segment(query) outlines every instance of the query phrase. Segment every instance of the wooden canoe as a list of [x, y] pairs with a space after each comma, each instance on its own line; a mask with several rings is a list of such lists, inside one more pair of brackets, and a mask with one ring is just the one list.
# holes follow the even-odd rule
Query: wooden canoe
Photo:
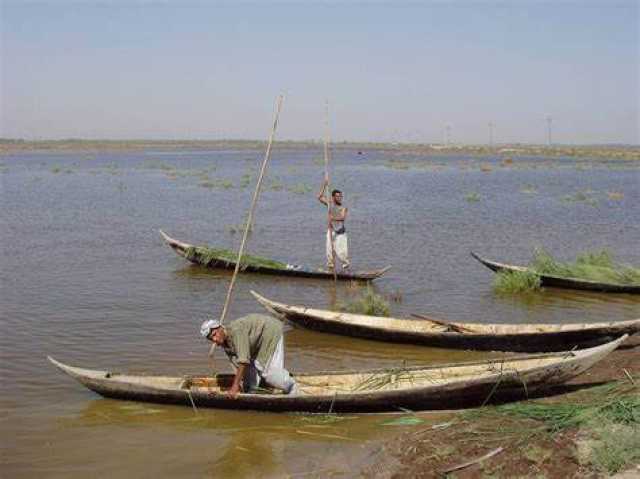
[[235, 399], [229, 398], [225, 392], [231, 385], [232, 374], [220, 374], [213, 377], [188, 376], [184, 377], [127, 374], [68, 366], [48, 357], [53, 364], [91, 390], [105, 397], [127, 400], [174, 404], [200, 408], [246, 409], [272, 411], [338, 412], [390, 411], [405, 408], [416, 410], [461, 408], [483, 404], [487, 399], [504, 401], [523, 398], [542, 389], [561, 384], [585, 371], [612, 352], [628, 336], [623, 336], [614, 341], [591, 349], [443, 365], [352, 371], [293, 374], [301, 393], [294, 396], [274, 392], [266, 393], [241, 394]]
[[318, 331], [391, 342], [416, 344], [453, 349], [467, 349], [491, 351], [532, 352], [547, 352], [568, 350], [577, 347], [581, 348], [594, 346], [605, 343], [623, 334], [632, 334], [640, 332], [640, 319], [616, 322], [565, 324], [491, 324], [451, 322], [420, 316], [424, 319], [401, 319], [354, 314], [289, 305], [272, 301], [251, 290], [254, 297], [272, 314], [293, 324]]
[[[287, 264], [285, 269], [250, 265], [243, 267], [243, 271], [271, 275], [305, 278], [330, 279], [334, 278], [333, 272], [325, 270], [317, 269], [296, 265]], [[337, 279], [342, 280], [348, 280], [371, 281], [380, 277], [392, 267], [388, 266], [384, 268], [370, 271], [347, 272], [343, 271], [337, 273]], [[179, 255], [195, 264], [204, 265], [197, 254], [193, 255], [191, 258], [187, 257], [187, 250], [194, 247], [193, 245], [176, 240], [160, 230], [160, 233], [167, 244]], [[235, 262], [222, 260], [220, 261], [215, 261], [206, 265], [211, 268], [232, 270], [235, 269]]]
[[[545, 286], [569, 289], [603, 292], [614, 293], [640, 294], [640, 284], [624, 284], [604, 283], [576, 278], [570, 278], [548, 275], [539, 275], [541, 281], [541, 285]], [[531, 271], [528, 267], [513, 265], [488, 260], [471, 251], [471, 255], [481, 263], [490, 269], [495, 272], [506, 271], [520, 272], [525, 271]]]

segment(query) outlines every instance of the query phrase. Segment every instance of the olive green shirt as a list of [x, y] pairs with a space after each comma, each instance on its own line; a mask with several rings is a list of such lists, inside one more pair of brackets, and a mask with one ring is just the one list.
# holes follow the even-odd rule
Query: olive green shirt
[[225, 329], [227, 340], [224, 349], [231, 362], [236, 366], [240, 363], [248, 364], [256, 360], [264, 367], [266, 367], [274, 353], [283, 333], [282, 323], [278, 320], [262, 314], [249, 314], [230, 323]]

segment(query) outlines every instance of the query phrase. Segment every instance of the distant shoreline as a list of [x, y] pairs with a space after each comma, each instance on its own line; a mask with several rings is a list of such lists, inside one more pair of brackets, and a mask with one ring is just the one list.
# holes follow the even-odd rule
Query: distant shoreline
[[[418, 155], [457, 155], [464, 154], [476, 156], [498, 156], [502, 158], [524, 156], [589, 158], [631, 160], [640, 161], [640, 146], [626, 145], [555, 145], [551, 146], [524, 144], [476, 145], [458, 145], [362, 142], [338, 142], [331, 145], [332, 150], [355, 150], [362, 153], [373, 150], [386, 150]], [[74, 139], [29, 141], [16, 139], [0, 139], [0, 155], [24, 152], [47, 151], [70, 152], [101, 152], [158, 150], [163, 151], [192, 150], [250, 149], [261, 150], [266, 147], [266, 141], [250, 140], [78, 140]], [[302, 149], [315, 148], [322, 149], [322, 143], [318, 141], [276, 141], [273, 147], [283, 149]]]

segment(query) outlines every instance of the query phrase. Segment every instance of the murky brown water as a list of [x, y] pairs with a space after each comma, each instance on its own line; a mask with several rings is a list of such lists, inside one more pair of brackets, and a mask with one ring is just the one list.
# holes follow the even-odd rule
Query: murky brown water
[[[47, 354], [74, 365], [178, 374], [206, 372], [208, 345], [199, 337], [198, 326], [205, 313], [219, 314], [230, 275], [189, 266], [164, 246], [156, 230], [160, 228], [185, 241], [236, 247], [241, 235], [230, 230], [244, 221], [253, 185], [241, 187], [254, 172], [263, 152], [251, 151], [25, 154], [0, 157], [2, 242], [0, 314], [2, 470], [8, 477], [152, 476], [159, 475], [246, 477], [309, 473], [352, 476], [383, 440], [398, 429], [384, 424], [388, 416], [348, 415], [330, 423], [313, 416], [201, 410], [197, 415], [189, 408], [140, 404], [102, 399], [64, 376], [45, 361]], [[506, 167], [490, 159], [404, 157], [396, 153], [339, 151], [334, 156], [336, 184], [343, 189], [350, 210], [349, 229], [355, 269], [366, 269], [391, 264], [394, 268], [374, 287], [383, 294], [394, 293], [403, 300], [392, 304], [394, 316], [420, 312], [457, 320], [490, 322], [572, 322], [631, 319], [640, 316], [640, 298], [551, 290], [525, 299], [497, 297], [491, 291], [492, 274], [469, 256], [470, 249], [495, 259], [518, 263], [527, 262], [533, 247], [541, 245], [567, 260], [580, 250], [608, 247], [623, 261], [640, 265], [640, 170], [624, 163], [524, 159]], [[292, 262], [319, 265], [323, 262], [324, 211], [314, 198], [322, 176], [321, 150], [274, 152], [250, 247], [251, 251]], [[286, 336], [287, 364], [292, 371], [353, 368], [464, 360], [485, 355], [358, 340], [289, 328]], [[327, 307], [356, 293], [350, 285], [245, 275], [240, 278], [230, 318], [261, 309], [248, 294], [250, 288], [279, 301]], [[228, 369], [221, 355], [215, 364]]]

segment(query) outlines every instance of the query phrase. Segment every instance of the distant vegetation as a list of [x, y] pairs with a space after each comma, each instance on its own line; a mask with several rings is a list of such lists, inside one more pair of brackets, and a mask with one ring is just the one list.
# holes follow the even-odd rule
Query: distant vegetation
[[[557, 145], [549, 146], [524, 144], [484, 145], [457, 145], [368, 142], [342, 142], [331, 144], [334, 150], [353, 150], [366, 154], [366, 150], [381, 150], [403, 152], [409, 154], [432, 155], [456, 155], [493, 156], [504, 157], [504, 164], [510, 164], [520, 157], [559, 157], [608, 159], [640, 161], [640, 147], [624, 145]], [[152, 149], [165, 150], [265, 149], [266, 141], [228, 139], [224, 140], [88, 140], [74, 139], [31, 141], [19, 139], [0, 139], [0, 153], [39, 150], [94, 151], [133, 150], [148, 150]], [[306, 141], [275, 141], [275, 148], [298, 149], [306, 149], [310, 147], [322, 148], [322, 141], [310, 140]], [[321, 157], [315, 160], [319, 164], [324, 163]], [[404, 164], [394, 165], [401, 168]]]

